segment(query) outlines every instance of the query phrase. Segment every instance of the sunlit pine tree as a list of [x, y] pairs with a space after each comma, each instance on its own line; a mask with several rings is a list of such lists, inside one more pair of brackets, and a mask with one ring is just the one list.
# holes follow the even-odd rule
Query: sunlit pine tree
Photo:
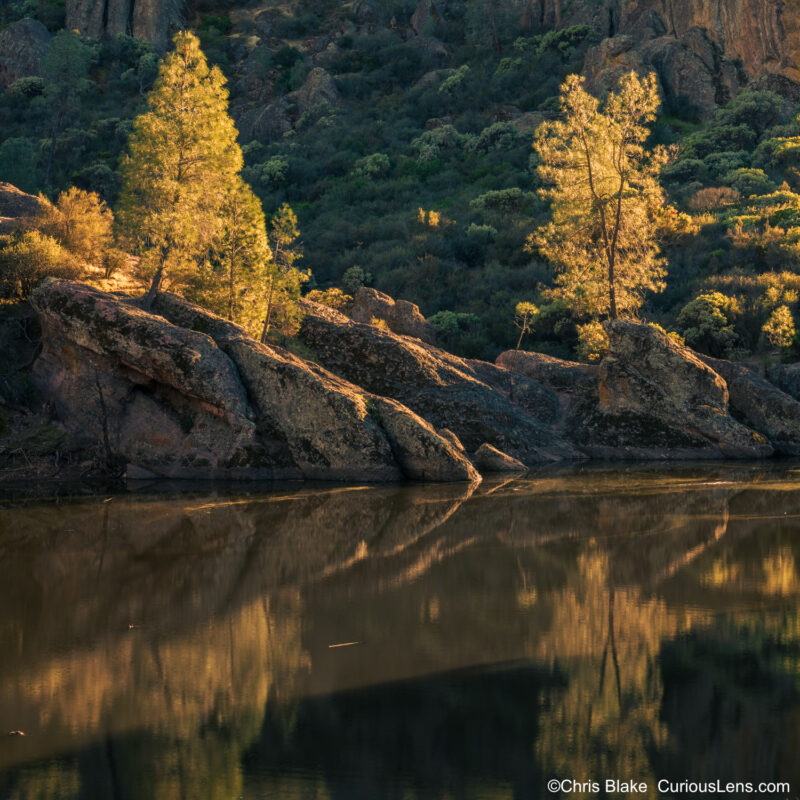
[[228, 93], [223, 75], [217, 67], [209, 67], [198, 40], [192, 33], [183, 31], [174, 36], [174, 48], [162, 61], [155, 84], [148, 97], [148, 110], [135, 120], [127, 154], [121, 165], [122, 190], [118, 218], [133, 247], [142, 260], [142, 273], [151, 279], [144, 305], [149, 308], [166, 278], [173, 287], [183, 283], [193, 274], [226, 223], [225, 207], [244, 164], [235, 126], [228, 112]]
[[557, 271], [553, 296], [563, 298], [575, 311], [592, 317], [632, 315], [640, 308], [646, 292], [664, 290], [665, 264], [658, 245], [659, 233], [669, 215], [658, 178], [668, 156], [663, 148], [648, 148], [649, 126], [655, 119], [660, 100], [654, 75], [641, 78], [632, 72], [622, 79], [617, 92], [610, 94], [604, 105], [584, 89], [584, 79], [576, 75], [569, 76], [561, 88], [561, 118], [544, 123], [537, 129], [534, 147], [541, 161], [537, 172], [546, 187], [541, 193], [551, 204], [552, 219], [529, 237], [528, 246], [550, 261]]

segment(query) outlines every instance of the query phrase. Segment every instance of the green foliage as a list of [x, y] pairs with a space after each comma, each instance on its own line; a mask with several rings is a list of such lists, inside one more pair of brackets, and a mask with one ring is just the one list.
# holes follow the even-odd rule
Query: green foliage
[[385, 177], [389, 172], [391, 164], [389, 157], [385, 154], [381, 153], [373, 153], [357, 161], [354, 165], [353, 170], [353, 174], [371, 178]]
[[54, 277], [74, 279], [80, 275], [82, 269], [77, 259], [54, 239], [34, 229], [26, 232], [0, 238], [0, 291], [5, 298], [26, 298], [46, 277]]
[[438, 343], [446, 349], [457, 354], [469, 356], [474, 354], [482, 348], [482, 340], [480, 319], [474, 314], [444, 310], [432, 315], [428, 320], [435, 330]]
[[372, 275], [359, 266], [355, 265], [348, 268], [344, 273], [341, 280], [342, 285], [346, 291], [354, 296], [359, 288], [368, 284], [372, 281]]
[[762, 327], [762, 333], [767, 342], [774, 348], [786, 352], [791, 348], [796, 336], [796, 330], [792, 313], [789, 307], [784, 304], [776, 308]]
[[750, 168], [741, 168], [732, 171], [723, 178], [724, 182], [728, 184], [741, 195], [748, 197], [752, 195], [761, 195], [768, 194], [775, 190], [776, 186], [774, 182], [760, 169]]
[[6, 139], [0, 146], [0, 181], [6, 181], [13, 184], [24, 191], [29, 192], [35, 191], [37, 184], [37, 173], [38, 169], [36, 152], [32, 143], [28, 138], [20, 137]]
[[734, 355], [739, 339], [732, 324], [733, 317], [739, 313], [739, 307], [736, 301], [718, 292], [701, 294], [685, 306], [678, 315], [677, 324], [681, 329], [687, 345], [699, 351], [715, 357], [728, 358]]
[[140, 257], [143, 274], [152, 279], [150, 296], [158, 291], [162, 279], [167, 276], [173, 286], [187, 282], [225, 224], [225, 204], [236, 186], [243, 159], [236, 137], [236, 129], [228, 113], [228, 97], [224, 78], [217, 67], [209, 68], [196, 37], [189, 33], [178, 33], [174, 40], [175, 48], [162, 62], [154, 88], [148, 97], [148, 111], [137, 118], [129, 143], [129, 151], [121, 165], [122, 188], [119, 216], [123, 231]]

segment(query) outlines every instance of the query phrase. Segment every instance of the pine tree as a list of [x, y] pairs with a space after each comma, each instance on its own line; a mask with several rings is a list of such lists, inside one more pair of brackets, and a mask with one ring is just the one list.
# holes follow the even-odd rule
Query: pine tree
[[237, 178], [225, 199], [222, 210], [222, 225], [212, 244], [207, 257], [189, 284], [187, 293], [190, 298], [219, 314], [246, 327], [253, 334], [260, 333], [264, 309], [262, 287], [272, 266], [272, 256], [267, 239], [265, 217], [259, 200], [243, 180]]
[[665, 216], [664, 197], [657, 178], [667, 157], [662, 148], [648, 149], [646, 142], [660, 102], [654, 75], [641, 79], [632, 71], [622, 80], [619, 90], [609, 96], [602, 111], [598, 100], [584, 90], [583, 78], [572, 74], [562, 87], [560, 119], [544, 123], [538, 128], [534, 145], [541, 162], [537, 172], [547, 187], [541, 194], [551, 201], [552, 222], [539, 228], [529, 239], [528, 246], [546, 257], [558, 270], [553, 296], [563, 298], [579, 313], [591, 316], [604, 315], [614, 319], [621, 314], [634, 314], [641, 305], [645, 292], [663, 290], [664, 262], [659, 253], [658, 234]]
[[195, 272], [226, 224], [226, 203], [235, 191], [243, 161], [235, 126], [228, 113], [228, 96], [224, 77], [217, 67], [209, 67], [196, 37], [188, 32], [179, 32], [174, 38], [174, 48], [161, 63], [158, 76], [148, 99], [148, 110], [135, 120], [128, 153], [121, 166], [122, 188], [118, 220], [142, 260], [143, 273], [152, 279], [144, 304], [150, 307], [165, 278], [174, 286], [184, 283]]
[[299, 325], [301, 315], [297, 301], [300, 296], [301, 287], [310, 277], [309, 273], [298, 269], [294, 265], [302, 256], [298, 242], [299, 234], [296, 214], [287, 203], [280, 207], [272, 221], [269, 239], [272, 250], [273, 260], [269, 265], [265, 275], [264, 290], [264, 301], [265, 305], [260, 340], [266, 342], [273, 327], [277, 328], [283, 335], [292, 335]]

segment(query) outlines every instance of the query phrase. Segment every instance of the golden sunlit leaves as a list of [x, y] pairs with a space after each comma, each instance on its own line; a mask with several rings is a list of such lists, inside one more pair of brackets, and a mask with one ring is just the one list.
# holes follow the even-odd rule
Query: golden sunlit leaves
[[641, 307], [645, 293], [664, 289], [665, 262], [659, 255], [658, 236], [665, 223], [664, 197], [657, 178], [668, 156], [662, 148], [648, 149], [645, 144], [660, 101], [654, 75], [641, 79], [633, 72], [622, 80], [619, 91], [610, 95], [604, 106], [584, 89], [584, 79], [571, 75], [561, 88], [561, 119], [543, 123], [537, 130], [534, 146], [541, 162], [537, 173], [547, 187], [541, 194], [551, 202], [552, 221], [536, 230], [528, 239], [528, 246], [552, 262], [558, 272], [551, 296], [565, 299], [577, 312], [591, 316], [632, 315]]

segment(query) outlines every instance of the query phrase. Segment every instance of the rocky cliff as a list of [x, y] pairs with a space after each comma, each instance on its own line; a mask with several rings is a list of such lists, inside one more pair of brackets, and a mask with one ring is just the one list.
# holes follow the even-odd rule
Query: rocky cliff
[[125, 34], [141, 38], [153, 43], [160, 51], [166, 50], [171, 34], [182, 25], [183, 0], [66, 0], [66, 30], [79, 30], [82, 34], [95, 38]]
[[585, 72], [594, 91], [608, 89], [622, 70], [653, 68], [657, 72], [665, 97], [674, 103], [690, 102], [707, 116], [719, 104], [726, 102], [745, 85], [759, 78], [766, 87], [797, 99], [800, 68], [800, 6], [780, 0], [607, 0], [599, 3], [592, 0], [530, 0], [524, 20], [535, 30], [589, 23], [605, 40], [588, 53]]

